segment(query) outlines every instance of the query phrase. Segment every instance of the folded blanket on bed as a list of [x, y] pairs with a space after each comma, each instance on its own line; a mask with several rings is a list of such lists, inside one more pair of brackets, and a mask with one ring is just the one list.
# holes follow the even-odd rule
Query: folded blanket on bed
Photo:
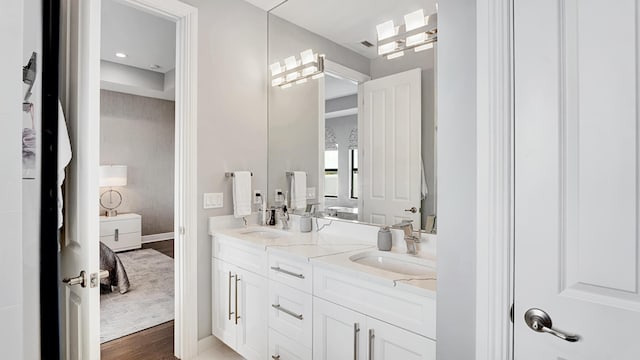
[[107, 278], [101, 279], [101, 292], [111, 292], [116, 286], [122, 295], [129, 290], [130, 286], [129, 280], [125, 269], [122, 263], [116, 253], [102, 242], [100, 242], [100, 269], [109, 271], [109, 275]]

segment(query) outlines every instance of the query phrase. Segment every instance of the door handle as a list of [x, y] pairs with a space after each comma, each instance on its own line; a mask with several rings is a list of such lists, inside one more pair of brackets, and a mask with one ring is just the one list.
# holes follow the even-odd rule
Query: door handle
[[412, 207], [408, 209], [403, 210], [406, 212], [410, 212], [414, 214], [418, 212], [418, 209], [416, 207]]
[[99, 272], [93, 273], [91, 274], [90, 279], [90, 288], [94, 288], [98, 286], [101, 279], [107, 278], [109, 275], [109, 271], [107, 270], [100, 270]]
[[533, 330], [537, 332], [546, 333], [553, 335], [559, 338], [569, 342], [576, 342], [580, 339], [579, 335], [567, 334], [553, 328], [552, 320], [548, 314], [544, 311], [540, 309], [535, 308], [531, 308], [525, 313], [524, 318], [527, 325]]
[[86, 287], [86, 281], [85, 272], [84, 270], [80, 272], [79, 276], [71, 278], [65, 278], [61, 281], [69, 286], [80, 285], [84, 288]]

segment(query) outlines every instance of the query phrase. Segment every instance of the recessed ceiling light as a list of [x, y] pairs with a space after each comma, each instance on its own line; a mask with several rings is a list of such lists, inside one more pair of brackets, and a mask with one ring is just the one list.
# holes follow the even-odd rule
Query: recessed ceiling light
[[115, 54], [116, 56], [117, 57], [122, 58], [126, 58], [127, 56], [127, 54], [120, 52], [119, 52]]

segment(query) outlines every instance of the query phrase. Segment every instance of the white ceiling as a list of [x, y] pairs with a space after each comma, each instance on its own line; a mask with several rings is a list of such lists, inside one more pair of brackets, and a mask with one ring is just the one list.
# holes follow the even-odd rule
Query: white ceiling
[[[164, 73], [175, 68], [175, 50], [176, 42], [175, 23], [166, 19], [155, 16], [112, 0], [102, 0], [101, 47], [101, 59], [121, 64]], [[114, 55], [118, 52], [127, 53], [127, 58], [119, 58]], [[149, 69], [152, 64], [160, 65], [159, 69]]]
[[[333, 41], [362, 55], [372, 59], [377, 57], [376, 47], [367, 48], [359, 43], [366, 40], [375, 45], [377, 40], [376, 25], [392, 19], [396, 25], [404, 23], [404, 15], [422, 8], [426, 15], [435, 13], [437, 0], [299, 0], [289, 0], [271, 13], [275, 15]], [[263, 5], [263, 9], [278, 1], [266, 0], [246, 0], [258, 6]]]
[[351, 81], [335, 77], [329, 74], [326, 74], [325, 79], [325, 99], [329, 100], [355, 94], [357, 94], [358, 88], [357, 84]]
[[272, 9], [276, 6], [286, 0], [244, 0], [251, 4], [266, 11], [268, 11]]

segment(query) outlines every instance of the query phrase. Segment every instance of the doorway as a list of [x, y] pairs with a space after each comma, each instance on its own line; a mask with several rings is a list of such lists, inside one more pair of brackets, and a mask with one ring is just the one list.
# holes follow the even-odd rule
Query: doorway
[[175, 99], [176, 23], [113, 0], [102, 0], [101, 14], [100, 69], [100, 269], [109, 271], [108, 277], [101, 280], [100, 311], [101, 358], [105, 360], [135, 358], [168, 358], [174, 354], [175, 284], [174, 243], [175, 147]]
[[[76, 157], [68, 173], [69, 181], [66, 185], [67, 209], [65, 226], [67, 230], [60, 252], [62, 277], [78, 277], [78, 286], [62, 286], [62, 341], [65, 358], [99, 359], [100, 355], [100, 288], [98, 278], [107, 274], [100, 271], [100, 242], [95, 240], [101, 237], [101, 223], [95, 211], [100, 205], [100, 194], [110, 189], [118, 190], [113, 183], [100, 191], [100, 108], [101, 68], [100, 47], [101, 1], [66, 0], [61, 7], [63, 63], [61, 77], [64, 83], [63, 90], [67, 99], [64, 105], [68, 119], [72, 146]], [[173, 278], [174, 300], [168, 307], [173, 307], [175, 326], [169, 330], [169, 344], [173, 343], [172, 354], [179, 358], [191, 358], [197, 353], [197, 301], [195, 280], [197, 251], [195, 240], [197, 236], [196, 163], [197, 138], [196, 129], [197, 89], [196, 75], [197, 61], [197, 9], [178, 1], [149, 1], [125, 0], [118, 3], [129, 5], [137, 10], [171, 21], [175, 32], [175, 103], [174, 112], [174, 144], [170, 146], [173, 150], [175, 164], [174, 168], [172, 190], [166, 196], [173, 199], [173, 249], [175, 261]], [[132, 232], [131, 221], [123, 231], [111, 232], [112, 240], [132, 241]], [[110, 201], [119, 196], [112, 194], [103, 196], [103, 211], [118, 210]], [[143, 224], [140, 218], [140, 243], [142, 239]], [[127, 192], [120, 192], [127, 199]]]

